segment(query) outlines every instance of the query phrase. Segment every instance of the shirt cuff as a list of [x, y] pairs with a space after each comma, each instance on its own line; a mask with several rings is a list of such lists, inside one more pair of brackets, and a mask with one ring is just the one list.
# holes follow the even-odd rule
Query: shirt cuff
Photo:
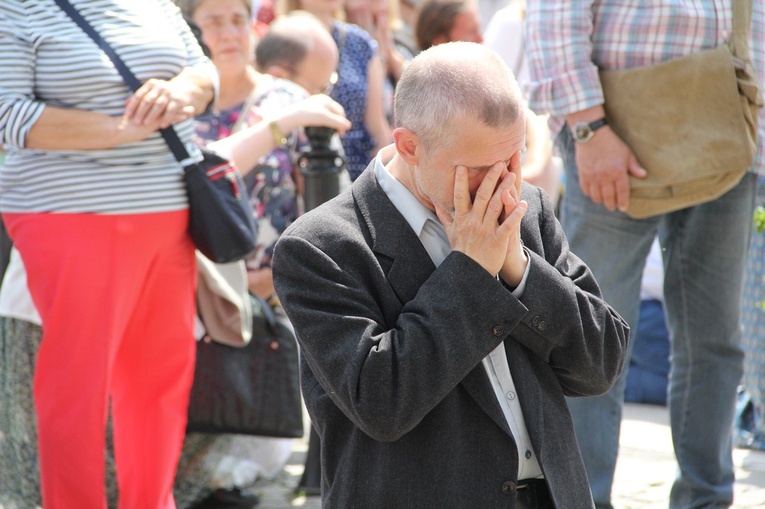
[[[501, 280], [511, 291], [512, 294], [515, 298], [520, 299], [524, 293], [527, 280], [530, 270], [531, 261], [531, 257], [525, 247], [523, 248], [526, 253], [527, 262], [525, 271], [521, 281], [518, 286], [513, 289], [503, 280]], [[501, 279], [499, 275], [497, 277]]]

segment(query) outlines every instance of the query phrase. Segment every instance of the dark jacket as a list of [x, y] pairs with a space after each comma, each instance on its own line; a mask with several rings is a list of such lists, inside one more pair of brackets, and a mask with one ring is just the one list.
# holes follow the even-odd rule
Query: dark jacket
[[564, 397], [600, 395], [608, 390], [622, 370], [629, 327], [601, 298], [599, 287], [587, 266], [571, 253], [548, 200], [538, 188], [524, 184], [522, 198], [530, 204], [522, 222], [522, 239], [531, 259], [526, 289], [519, 301], [510, 290], [466, 255], [452, 251], [437, 270], [414, 232], [378, 184], [372, 168], [367, 169], [348, 192], [304, 215], [280, 237], [272, 263], [277, 292], [296, 330], [301, 346], [302, 391], [313, 423], [321, 437], [322, 496], [324, 508], [514, 508], [518, 466], [516, 445], [481, 362], [502, 340], [533, 445], [557, 508], [578, 509], [594, 506]]

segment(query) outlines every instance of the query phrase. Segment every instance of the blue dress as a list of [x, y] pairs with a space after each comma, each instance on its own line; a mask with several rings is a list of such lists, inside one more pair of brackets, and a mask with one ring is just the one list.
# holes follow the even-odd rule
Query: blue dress
[[[758, 232], [753, 228], [744, 277], [744, 284], [742, 294], [742, 347], [745, 353], [744, 372], [737, 405], [737, 414], [734, 426], [734, 440], [736, 446], [750, 449], [765, 450], [765, 347], [763, 341], [765, 337], [765, 257], [765, 232]], [[765, 206], [765, 177], [759, 177], [756, 206]]]
[[355, 25], [336, 20], [331, 32], [339, 50], [338, 79], [331, 93], [331, 97], [344, 107], [346, 117], [352, 122], [352, 127], [341, 139], [345, 155], [346, 165], [352, 180], [356, 179], [364, 170], [375, 155], [373, 151], [376, 144], [366, 127], [365, 120], [367, 97], [367, 73], [369, 62], [377, 50], [377, 43], [366, 31]]

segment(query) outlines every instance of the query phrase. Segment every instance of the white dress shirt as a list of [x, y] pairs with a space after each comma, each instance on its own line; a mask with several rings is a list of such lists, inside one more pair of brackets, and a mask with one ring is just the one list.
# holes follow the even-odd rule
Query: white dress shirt
[[[500, 343], [482, 362], [499, 403], [518, 447], [519, 465], [518, 479], [541, 478], [542, 474], [536, 455], [533, 451], [518, 397], [507, 360], [504, 343]], [[387, 171], [378, 155], [375, 160], [374, 171], [380, 186], [417, 235], [437, 268], [452, 250], [444, 228], [435, 214], [426, 207], [400, 182]], [[523, 293], [529, 271], [529, 261], [522, 281], [512, 293], [518, 299]]]

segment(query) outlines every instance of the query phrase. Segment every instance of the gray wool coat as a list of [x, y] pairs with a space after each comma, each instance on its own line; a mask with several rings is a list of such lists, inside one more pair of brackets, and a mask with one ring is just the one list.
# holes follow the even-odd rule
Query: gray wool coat
[[301, 348], [301, 382], [306, 405], [321, 440], [322, 502], [324, 508], [392, 509], [399, 508], [514, 508], [518, 467], [517, 447], [480, 360], [503, 342], [532, 443], [557, 509], [593, 508], [588, 483], [564, 396], [591, 396], [606, 393], [622, 370], [629, 335], [627, 323], [601, 298], [599, 287], [587, 266], [572, 253], [548, 200], [538, 188], [524, 184], [521, 197], [530, 204], [522, 222], [522, 240], [531, 259], [526, 288], [520, 299], [466, 255], [452, 251], [437, 269], [414, 232], [380, 187], [370, 167], [346, 192], [301, 217], [281, 236], [274, 253], [273, 271], [276, 290], [296, 331]]

